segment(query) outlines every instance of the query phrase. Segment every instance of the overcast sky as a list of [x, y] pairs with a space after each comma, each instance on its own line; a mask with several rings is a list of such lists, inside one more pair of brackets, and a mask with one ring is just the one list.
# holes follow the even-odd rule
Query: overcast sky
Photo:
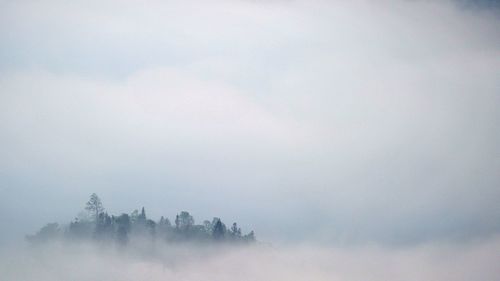
[[260, 241], [314, 241], [332, 243], [378, 243], [394, 245], [431, 241], [475, 239], [500, 234], [500, 17], [497, 9], [458, 4], [446, 1], [234, 1], [99, 1], [0, 1], [0, 204], [1, 242], [22, 238], [49, 221], [68, 222], [81, 211], [90, 194], [96, 191], [109, 213], [117, 214], [145, 206], [147, 213], [155, 219], [162, 215], [172, 218], [181, 210], [191, 211], [197, 222], [217, 216], [227, 223], [238, 221], [246, 232], [254, 228]]

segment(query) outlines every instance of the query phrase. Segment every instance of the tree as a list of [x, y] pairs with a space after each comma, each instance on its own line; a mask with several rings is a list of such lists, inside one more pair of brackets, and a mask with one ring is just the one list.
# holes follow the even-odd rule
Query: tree
[[113, 232], [112, 218], [106, 213], [102, 212], [98, 215], [98, 220], [95, 227], [94, 236], [97, 239], [108, 239], [112, 238]]
[[31, 242], [45, 242], [51, 239], [55, 239], [56, 238], [60, 235], [60, 231], [58, 223], [49, 223], [43, 227], [34, 235], [30, 235], [26, 236], [26, 239]]
[[[146, 212], [144, 207], [142, 207], [140, 212], [136, 210], [133, 211], [131, 215], [131, 231], [136, 235], [143, 235], [148, 233], [154, 233], [154, 226], [149, 221], [151, 221], [147, 219]], [[156, 225], [153, 220], [154, 225]]]
[[188, 213], [190, 212], [182, 211], [178, 216], [176, 219], [176, 226], [181, 229], [184, 230], [186, 230], [190, 228], [194, 225], [194, 218]]
[[135, 209], [135, 211], [134, 209], [130, 215], [130, 219], [132, 223], [133, 223], [137, 222], [139, 217], [139, 213], [137, 209]]
[[159, 220], [158, 225], [163, 227], [167, 228], [171, 227], [171, 224], [168, 218], [166, 218], [163, 216], [161, 216], [160, 221]]
[[145, 209], [146, 208], [142, 207], [141, 213], [138, 217], [138, 220], [141, 222], [145, 222], [146, 220], [146, 216]]
[[180, 220], [179, 215], [176, 215], [175, 224], [176, 229], [179, 229], [180, 225]]
[[115, 219], [115, 222], [117, 226], [117, 231], [116, 235], [118, 243], [122, 244], [123, 245], [127, 243], [128, 241], [128, 234], [130, 230], [130, 218], [128, 214], [123, 214], [121, 215]]
[[206, 220], [203, 222], [204, 230], [207, 234], [211, 234], [213, 229], [213, 226], [210, 221]]
[[157, 222], [147, 218], [145, 209], [143, 206], [140, 211], [134, 210], [130, 215], [124, 214], [117, 216], [110, 215], [106, 212], [99, 197], [94, 192], [90, 198], [81, 214], [67, 225], [65, 224], [61, 229], [57, 223], [45, 225], [37, 234], [25, 236], [29, 241], [36, 242], [40, 242], [56, 238], [83, 239], [91, 239], [104, 244], [112, 241], [124, 245], [131, 239], [151, 239], [152, 243], [159, 237], [168, 242], [197, 241], [199, 242], [212, 240], [224, 242], [229, 242], [242, 243], [255, 241], [255, 235], [253, 231], [243, 236], [241, 230], [235, 221], [228, 230], [220, 218], [214, 217], [212, 221], [205, 220], [203, 223], [196, 225], [193, 217], [188, 211], [183, 211], [176, 215], [175, 220], [175, 229], [167, 218], [162, 216]]
[[216, 221], [214, 225], [212, 235], [215, 240], [221, 240], [223, 239], [225, 235], [226, 229], [225, 225], [222, 223], [220, 219], [216, 218], [213, 219], [216, 220]]
[[145, 222], [145, 226], [151, 236], [154, 238], [154, 237], [156, 234], [156, 222], [150, 219], [147, 219]]
[[162, 216], [157, 225], [157, 229], [160, 236], [165, 237], [166, 233], [170, 231], [172, 227], [171, 223], [170, 223], [169, 219]]
[[251, 231], [247, 234], [243, 236], [244, 241], [251, 242], [255, 242], [256, 240], [255, 235], [253, 230]]
[[103, 212], [104, 210], [104, 208], [99, 197], [98, 197], [96, 193], [93, 193], [90, 197], [89, 201], [86, 204], [85, 210], [86, 209], [95, 219], [96, 224], [98, 222], [99, 214]]
[[231, 236], [234, 238], [240, 238], [241, 236], [241, 228], [238, 228], [237, 224], [238, 223], [234, 222], [231, 228]]

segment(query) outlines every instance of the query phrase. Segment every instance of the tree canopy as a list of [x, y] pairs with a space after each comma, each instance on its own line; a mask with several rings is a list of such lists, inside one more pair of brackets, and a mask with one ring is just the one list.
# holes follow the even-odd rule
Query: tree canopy
[[211, 221], [206, 220], [201, 224], [197, 225], [193, 216], [188, 211], [182, 211], [175, 216], [174, 226], [166, 216], [161, 216], [160, 220], [153, 220], [147, 217], [145, 208], [143, 206], [140, 213], [137, 209], [128, 214], [110, 215], [106, 212], [100, 199], [97, 194], [93, 193], [86, 204], [85, 209], [89, 214], [88, 218], [76, 218], [68, 224], [60, 226], [56, 223], [50, 223], [43, 227], [34, 235], [28, 235], [27, 240], [31, 242], [43, 242], [55, 238], [76, 239], [111, 242], [124, 245], [135, 239], [158, 241], [164, 241], [168, 243], [179, 243], [188, 241], [203, 242], [251, 243], [256, 241], [254, 231], [242, 236], [242, 230], [235, 221], [229, 230], [219, 217], [214, 217]]
[[92, 193], [89, 200], [86, 204], [86, 206], [85, 208], [92, 216], [97, 221], [99, 214], [103, 212], [104, 210], [104, 208], [99, 197], [98, 197], [96, 193]]

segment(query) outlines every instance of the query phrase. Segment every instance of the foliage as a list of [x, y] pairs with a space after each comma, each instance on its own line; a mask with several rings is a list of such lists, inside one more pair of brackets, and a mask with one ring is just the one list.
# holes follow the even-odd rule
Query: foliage
[[47, 241], [54, 238], [63, 237], [67, 239], [84, 239], [109, 243], [115, 243], [119, 245], [125, 245], [134, 239], [155, 241], [160, 240], [170, 243], [193, 242], [206, 242], [251, 243], [256, 241], [253, 230], [244, 236], [235, 221], [229, 230], [220, 218], [214, 217], [212, 221], [206, 220], [198, 226], [191, 214], [185, 210], [175, 216], [174, 226], [169, 219], [163, 216], [157, 221], [148, 218], [144, 206], [140, 212], [136, 209], [130, 214], [124, 213], [118, 216], [110, 215], [106, 212], [100, 199], [94, 192], [85, 206], [85, 210], [89, 213], [89, 217], [76, 218], [63, 228], [56, 223], [47, 224], [34, 235], [27, 236], [27, 240], [34, 243]]
[[31, 242], [45, 242], [59, 237], [60, 235], [60, 231], [58, 223], [49, 223], [43, 227], [34, 235], [30, 235], [26, 236], [26, 239]]
[[86, 207], [85, 208], [93, 217], [97, 222], [99, 214], [103, 212], [104, 210], [103, 206], [100, 199], [95, 192], [90, 197], [89, 201], [86, 203]]

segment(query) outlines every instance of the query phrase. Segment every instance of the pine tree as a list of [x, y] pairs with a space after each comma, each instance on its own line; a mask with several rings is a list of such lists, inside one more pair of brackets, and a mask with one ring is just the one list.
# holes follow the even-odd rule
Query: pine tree
[[98, 197], [96, 193], [93, 193], [90, 197], [89, 201], [86, 204], [85, 210], [86, 209], [92, 215], [95, 220], [96, 224], [97, 223], [99, 218], [99, 214], [103, 212], [104, 210], [104, 208], [99, 197]]

